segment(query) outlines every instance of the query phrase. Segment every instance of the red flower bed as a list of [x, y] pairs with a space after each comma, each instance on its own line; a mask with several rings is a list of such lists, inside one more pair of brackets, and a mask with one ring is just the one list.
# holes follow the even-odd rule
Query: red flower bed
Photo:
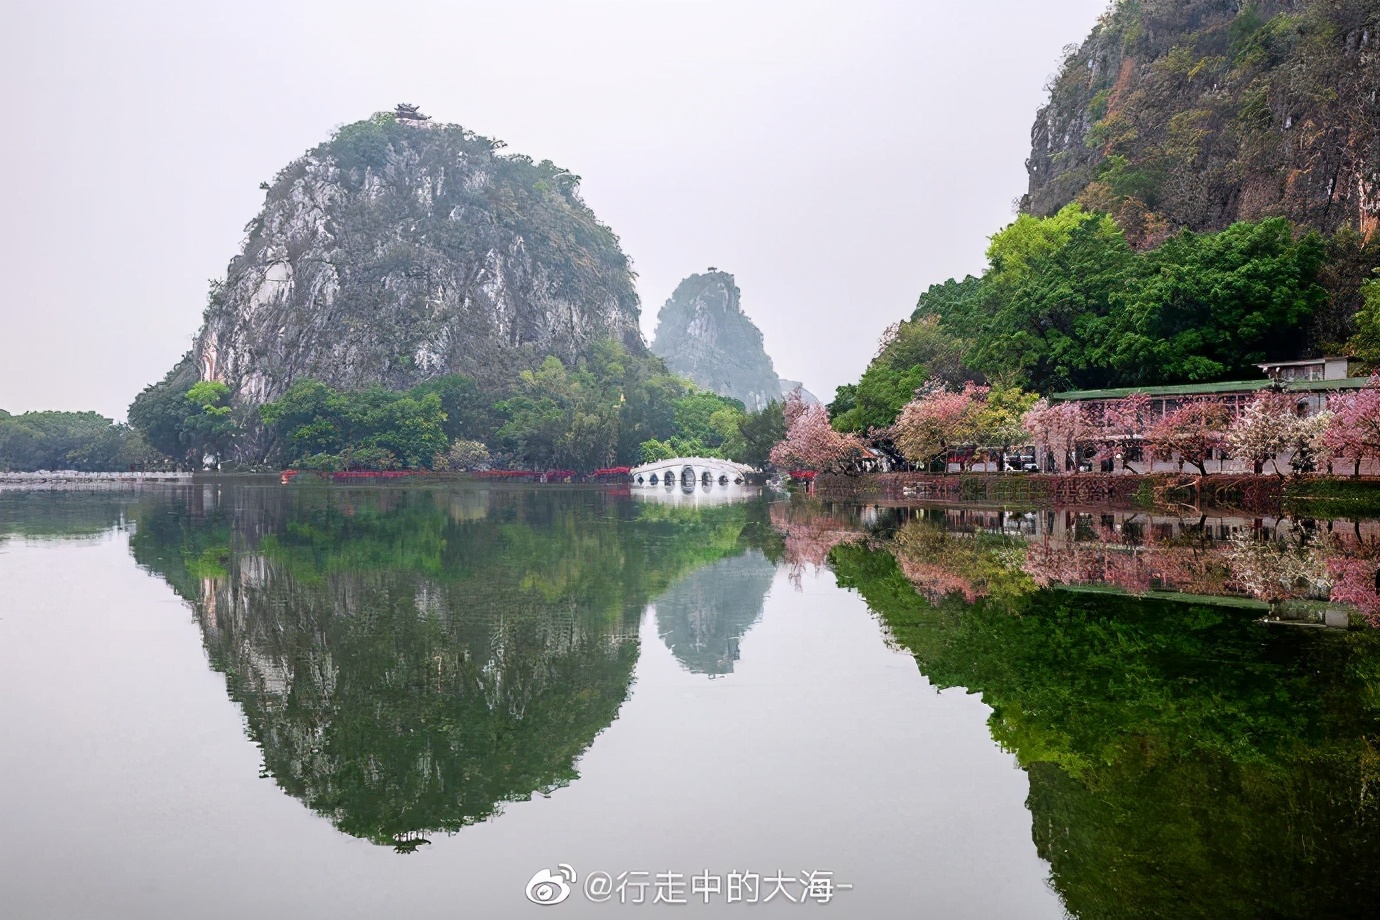
[[335, 480], [375, 478], [397, 478], [413, 476], [428, 471], [399, 471], [395, 470], [389, 471], [374, 471], [358, 470], [356, 471], [345, 471], [330, 473], [331, 477]]
[[540, 481], [544, 478], [548, 481], [557, 481], [569, 478], [575, 478], [578, 474], [572, 470], [552, 470], [542, 471], [520, 470], [491, 470], [479, 472], [479, 476], [485, 478]]
[[[432, 474], [431, 470], [351, 471], [333, 472], [295, 469], [281, 472], [281, 483], [287, 484], [300, 474], [306, 473], [338, 481], [369, 479], [391, 479]], [[544, 481], [555, 482], [579, 479], [580, 475], [574, 470], [549, 470], [545, 471], [523, 470], [487, 470], [476, 473], [481, 478], [539, 482]], [[596, 470], [592, 477], [611, 477], [626, 476], [631, 468], [625, 467]]]

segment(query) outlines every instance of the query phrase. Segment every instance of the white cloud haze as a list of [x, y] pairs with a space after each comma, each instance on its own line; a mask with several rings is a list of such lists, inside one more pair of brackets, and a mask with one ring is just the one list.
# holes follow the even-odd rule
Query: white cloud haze
[[583, 198], [620, 237], [639, 275], [644, 331], [650, 341], [658, 309], [682, 277], [711, 265], [733, 272], [781, 376], [802, 380], [825, 399], [862, 371], [884, 326], [907, 315], [925, 286], [981, 269], [987, 237], [1012, 219], [1011, 200], [1024, 192], [1030, 125], [1064, 45], [1084, 38], [1106, 0], [863, 3], [300, 3], [6, 3], [0, 6], [0, 91], [4, 97], [4, 224], [0, 250], [0, 409], [93, 409], [120, 419], [134, 394], [172, 367], [199, 326], [209, 278], [222, 277], [264, 195], [257, 186], [338, 127], [404, 101], [583, 176]]

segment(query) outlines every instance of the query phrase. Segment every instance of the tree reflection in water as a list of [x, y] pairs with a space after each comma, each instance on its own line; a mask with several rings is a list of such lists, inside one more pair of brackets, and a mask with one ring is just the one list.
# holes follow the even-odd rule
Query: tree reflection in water
[[854, 511], [804, 502], [777, 517], [807, 533], [840, 528], [852, 515], [854, 538], [834, 545], [828, 560], [841, 586], [858, 591], [934, 686], [967, 688], [991, 707], [991, 735], [1029, 775], [1033, 838], [1070, 915], [1081, 918], [1380, 917], [1380, 631], [1357, 625], [1350, 630], [1281, 628], [1261, 618], [1267, 602], [1337, 602], [1336, 559], [1371, 567], [1372, 524], [1167, 518], [1126, 513], [1014, 514], [960, 508]]
[[806, 499], [773, 507], [772, 520], [783, 535], [787, 561], [795, 568], [821, 564], [835, 545], [860, 540], [888, 549], [916, 590], [934, 602], [954, 593], [971, 602], [984, 597], [1016, 595], [1051, 586], [1110, 588], [1136, 595], [1152, 594], [1203, 596], [1254, 602], [1277, 618], [1333, 623], [1353, 612], [1371, 625], [1380, 626], [1380, 522], [1251, 517], [1224, 512], [1178, 515], [1164, 512], [1059, 510], [1019, 512], [961, 507], [862, 508], [825, 504]]
[[645, 605], [688, 572], [763, 544], [765, 506], [752, 503], [703, 508], [636, 505], [596, 490], [354, 490], [295, 488], [230, 490], [218, 501], [190, 492], [179, 505], [143, 505], [132, 545], [137, 561], [168, 580], [194, 607], [213, 667], [225, 673], [231, 695], [244, 709], [249, 732], [262, 749], [265, 769], [284, 789], [349, 834], [411, 852], [435, 832], [452, 832], [496, 814], [503, 805], [574, 781], [578, 757], [614, 719], [628, 694], [638, 650], [638, 622]]
[[32, 541], [97, 539], [124, 526], [126, 520], [125, 509], [132, 502], [129, 493], [114, 491], [92, 493], [60, 490], [0, 489], [0, 545], [13, 538]]

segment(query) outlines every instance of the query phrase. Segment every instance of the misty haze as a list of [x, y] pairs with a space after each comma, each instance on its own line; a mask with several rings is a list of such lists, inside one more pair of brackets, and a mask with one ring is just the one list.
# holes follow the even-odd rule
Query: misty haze
[[4, 920], [405, 916], [425, 918], [820, 911], [848, 918], [1371, 918], [1380, 915], [1380, 222], [1380, 0], [1060, 0], [1056, 2], [261, 2], [107, 4], [14, 0], [0, 5], [0, 70], [8, 100], [0, 385], [0, 880]]

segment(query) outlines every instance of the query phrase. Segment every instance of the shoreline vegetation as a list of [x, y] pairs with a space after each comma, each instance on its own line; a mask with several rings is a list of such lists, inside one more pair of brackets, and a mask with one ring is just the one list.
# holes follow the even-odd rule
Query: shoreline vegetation
[[[919, 508], [939, 506], [974, 509], [1140, 511], [1192, 514], [1230, 511], [1317, 520], [1380, 518], [1380, 477], [1354, 479], [1322, 474], [1285, 480], [1270, 475], [1204, 477], [1154, 473], [1138, 477], [1100, 473], [1070, 475], [973, 473], [941, 475], [912, 472], [887, 472], [856, 475], [823, 474], [798, 480], [811, 500], [881, 508]], [[227, 483], [252, 483], [271, 488], [492, 488], [545, 486], [611, 489], [625, 493], [630, 483], [626, 467], [581, 474], [566, 470], [419, 471], [97, 472], [64, 471], [0, 472], [0, 491], [98, 491]], [[766, 473], [749, 477], [748, 486], [766, 487], [772, 481]]]
[[709, 392], [669, 372], [660, 358], [632, 353], [615, 341], [597, 343], [592, 357], [568, 363], [549, 355], [535, 371], [523, 370], [503, 387], [485, 389], [466, 376], [439, 376], [404, 391], [375, 386], [351, 391], [300, 378], [278, 399], [259, 406], [241, 401], [224, 382], [200, 380], [189, 356], [161, 381], [146, 388], [131, 404], [127, 426], [90, 412], [0, 412], [0, 471], [76, 470], [82, 472], [213, 469], [223, 471], [265, 472], [292, 469], [331, 472], [374, 471], [568, 471], [573, 475], [682, 456], [722, 457], [760, 467], [785, 432], [780, 402], [749, 412], [741, 402]]
[[878, 472], [852, 476], [833, 474], [811, 477], [808, 491], [820, 500], [904, 506], [935, 502], [955, 504], [989, 504], [1046, 509], [1079, 506], [1154, 509], [1236, 509], [1260, 512], [1286, 511], [1307, 517], [1380, 516], [1380, 477], [1354, 478], [1323, 474], [1284, 478], [1267, 474], [1214, 475], [1210, 476], [1158, 473], [1133, 476], [1111, 473], [1051, 474], [1005, 474], [982, 472], [943, 475], [918, 472]]

